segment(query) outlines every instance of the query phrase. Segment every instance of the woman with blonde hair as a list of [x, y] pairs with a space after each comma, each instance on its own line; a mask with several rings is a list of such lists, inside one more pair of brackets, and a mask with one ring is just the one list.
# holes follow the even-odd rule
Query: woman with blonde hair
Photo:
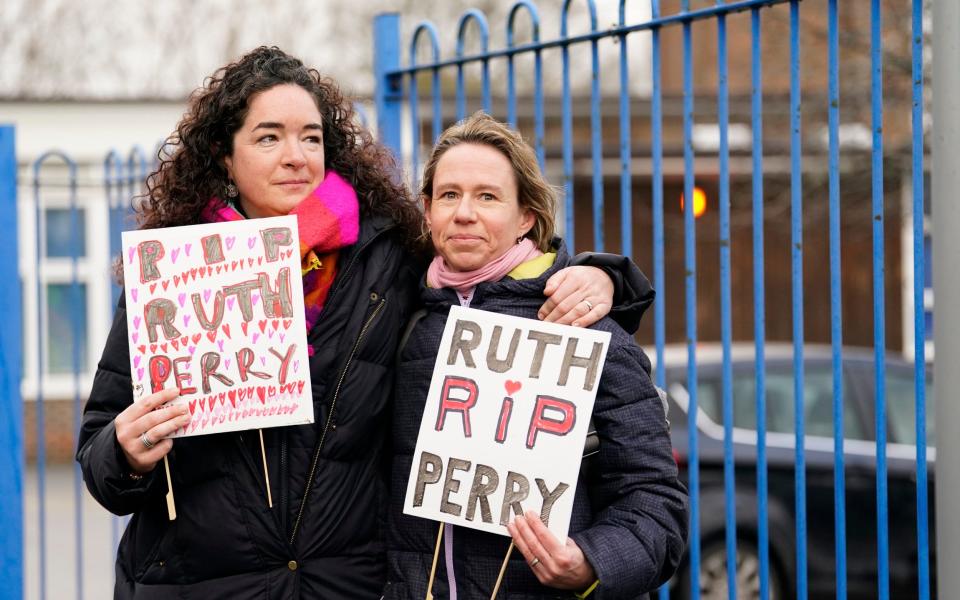
[[[425, 169], [421, 191], [427, 229], [436, 254], [421, 282], [421, 298], [427, 310], [401, 350], [394, 412], [391, 498], [387, 524], [389, 573], [385, 599], [417, 599], [428, 597], [431, 579], [433, 598], [490, 598], [511, 540], [494, 534], [447, 524], [443, 528], [439, 565], [431, 578], [437, 523], [403, 514], [404, 496], [441, 338], [450, 307], [457, 305], [535, 319], [548, 278], [571, 261], [566, 249], [554, 233], [556, 194], [541, 175], [534, 153], [517, 133], [485, 114], [478, 113], [443, 132]], [[535, 514], [529, 512], [507, 525], [517, 550], [506, 567], [498, 597], [524, 599], [572, 598], [574, 593], [612, 599], [634, 599], [658, 587], [672, 575], [683, 553], [687, 522], [687, 496], [674, 462], [664, 405], [649, 376], [650, 362], [632, 337], [607, 317], [590, 327], [612, 334], [592, 414], [600, 446], [576, 489], [568, 539], [557, 540]], [[642, 301], [649, 305], [653, 295], [649, 288]]]

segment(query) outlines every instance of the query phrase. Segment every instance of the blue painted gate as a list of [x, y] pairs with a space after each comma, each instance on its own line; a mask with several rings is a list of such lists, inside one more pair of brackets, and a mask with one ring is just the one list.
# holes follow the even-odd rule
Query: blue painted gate
[[[415, 187], [425, 154], [444, 127], [480, 108], [518, 126], [533, 143], [545, 172], [564, 188], [562, 229], [570, 247], [616, 251], [635, 258], [659, 290], [652, 320], [641, 329], [640, 340], [655, 357], [657, 383], [674, 395], [677, 457], [691, 492], [691, 532], [685, 569], [659, 596], [704, 597], [821, 597], [932, 597], [929, 506], [927, 390], [931, 309], [929, 187], [924, 164], [924, 16], [922, 0], [846, 3], [835, 0], [751, 0], [619, 2], [618, 22], [603, 29], [593, 0], [562, 3], [558, 37], [542, 36], [540, 8], [528, 0], [519, 0], [504, 12], [504, 45], [495, 49], [488, 19], [478, 9], [465, 12], [456, 25], [456, 46], [451, 58], [442, 58], [441, 25], [423, 22], [404, 31], [399, 15], [382, 15], [374, 23], [377, 130], [401, 160]], [[50, 598], [49, 581], [66, 579], [81, 599], [95, 570], [107, 571], [124, 522], [111, 518], [90, 524], [80, 474], [72, 468], [63, 491], [48, 492], [48, 410], [59, 405], [76, 430], [94, 359], [90, 313], [113, 306], [94, 297], [93, 280], [107, 276], [90, 255], [91, 247], [116, 257], [129, 199], [138, 193], [150, 166], [142, 149], [107, 155], [96, 192], [84, 187], [73, 158], [53, 151], [42, 156], [22, 176], [19, 226], [14, 128], [0, 125], [0, 277], [8, 284], [0, 288], [0, 410], [6, 433], [0, 459], [0, 516], [5, 534], [0, 562], [1, 598], [23, 598], [25, 561], [29, 597]], [[892, 63], [905, 71], [907, 107], [899, 121], [884, 115], [884, 105], [899, 92], [885, 76]], [[844, 12], [859, 8], [869, 26], [868, 41], [858, 49], [843, 45]], [[840, 91], [856, 59], [866, 65], [863, 95], [841, 104]], [[94, 194], [101, 206], [109, 239], [91, 239], [99, 231], [79, 198]], [[826, 431], [818, 429], [807, 402], [819, 387], [826, 389]], [[870, 512], [867, 591], [857, 587], [863, 579], [860, 516]], [[53, 521], [47, 509], [57, 492], [69, 498], [69, 527]], [[910, 464], [909, 510], [903, 513], [903, 492], [892, 488], [904, 463]], [[867, 364], [867, 393], [849, 386], [858, 363]], [[25, 472], [25, 413], [37, 443]], [[865, 465], [870, 470], [867, 511], [856, 488]], [[719, 596], [706, 595], [716, 575], [716, 555], [725, 581]], [[54, 555], [69, 546], [77, 564], [65, 571]], [[755, 553], [753, 578], [742, 561], [722, 561], [722, 557]], [[29, 473], [36, 475], [36, 502], [22, 502]], [[849, 435], [851, 418], [870, 424], [863, 440]], [[90, 540], [103, 540], [102, 561], [91, 567]], [[787, 534], [783, 533], [779, 497], [790, 499]], [[748, 495], [756, 511], [745, 520], [736, 505]], [[824, 531], [830, 556], [817, 556], [813, 549]], [[904, 546], [916, 549], [906, 565], [893, 556]], [[890, 378], [899, 369], [908, 371], [906, 390]], [[846, 108], [868, 115], [857, 130]], [[26, 247], [16, 234], [26, 226], [34, 243]], [[698, 192], [707, 197], [705, 216], [698, 217]], [[827, 562], [828, 581], [811, 579]], [[23, 559], [25, 529], [33, 556]], [[777, 477], [790, 473], [786, 495]], [[907, 32], [900, 46], [890, 30]], [[707, 504], [719, 489], [720, 504]], [[771, 39], [771, 24], [783, 35]]]

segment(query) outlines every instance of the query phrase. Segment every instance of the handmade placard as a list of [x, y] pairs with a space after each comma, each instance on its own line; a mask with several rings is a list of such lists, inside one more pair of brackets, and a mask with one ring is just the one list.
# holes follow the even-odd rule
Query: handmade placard
[[308, 359], [297, 222], [294, 215], [219, 223], [124, 232], [122, 238], [128, 331], [134, 396], [138, 399], [161, 389], [178, 386], [182, 395], [174, 402], [188, 405], [192, 418], [190, 424], [173, 435], [186, 436], [314, 422]]
[[585, 439], [610, 339], [609, 333], [453, 306], [450, 311], [435, 364], [406, 493], [404, 513], [509, 536], [506, 526], [515, 515], [534, 510], [561, 541], [566, 539]]

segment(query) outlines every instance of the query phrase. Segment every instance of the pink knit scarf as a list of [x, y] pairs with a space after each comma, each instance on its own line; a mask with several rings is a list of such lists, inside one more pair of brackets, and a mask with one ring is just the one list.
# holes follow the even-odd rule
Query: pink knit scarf
[[500, 280], [518, 266], [543, 254], [529, 238], [524, 238], [520, 243], [512, 246], [507, 252], [478, 269], [470, 271], [459, 272], [451, 269], [440, 255], [435, 256], [428, 268], [427, 275], [427, 282], [431, 288], [452, 287], [462, 294], [468, 294], [473, 287], [482, 282]]

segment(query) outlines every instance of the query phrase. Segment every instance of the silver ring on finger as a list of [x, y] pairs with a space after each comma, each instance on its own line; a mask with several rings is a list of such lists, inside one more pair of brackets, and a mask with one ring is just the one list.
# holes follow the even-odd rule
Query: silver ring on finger
[[585, 299], [583, 299], [582, 302], [586, 304], [588, 308], [588, 311], [592, 311], [594, 306], [589, 300]]
[[535, 557], [534, 557], [532, 561], [530, 562], [530, 566], [531, 568], [535, 567], [541, 562], [539, 558]]
[[155, 442], [151, 441], [149, 437], [147, 436], [147, 432], [143, 432], [140, 437], [140, 440], [146, 450], [150, 450], [155, 446]]

